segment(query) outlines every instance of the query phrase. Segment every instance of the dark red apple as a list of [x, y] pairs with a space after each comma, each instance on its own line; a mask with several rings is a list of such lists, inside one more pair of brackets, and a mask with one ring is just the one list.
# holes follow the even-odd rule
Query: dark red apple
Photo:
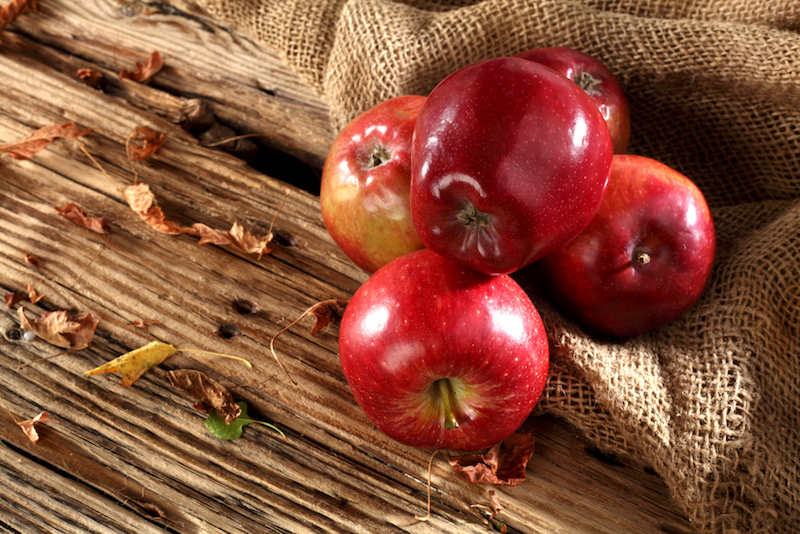
[[630, 118], [628, 102], [623, 87], [612, 71], [598, 59], [581, 51], [568, 47], [542, 47], [521, 52], [515, 56], [542, 64], [560, 73], [577, 84], [589, 95], [598, 107], [605, 120], [611, 135], [614, 153], [626, 153], [630, 136]]
[[546, 334], [538, 312], [523, 289], [509, 276], [488, 276], [457, 265], [424, 248], [394, 260], [373, 274], [353, 295], [342, 318], [339, 336], [341, 364], [356, 401], [378, 428], [390, 437], [406, 445], [422, 448], [477, 451], [498, 443], [514, 432], [527, 418], [541, 395], [548, 374], [549, 352]]
[[472, 64], [453, 73], [434, 88], [420, 112], [414, 134], [411, 187], [411, 209], [415, 227], [424, 245], [450, 260], [486, 274], [509, 274], [563, 246], [586, 226], [598, 208], [607, 183], [612, 153], [610, 133], [596, 105], [576, 84], [541, 64], [518, 58], [498, 58]]
[[334, 241], [357, 266], [371, 273], [398, 256], [423, 247], [412, 221], [409, 198], [411, 165], [410, 159], [412, 135], [419, 111], [426, 98], [422, 96], [407, 95], [389, 99], [360, 114], [343, 128], [332, 144], [322, 171], [320, 198], [323, 220]]
[[674, 320], [694, 305], [703, 292], [711, 273], [716, 247], [715, 228], [704, 195], [690, 179], [666, 165], [650, 158], [633, 155], [614, 155], [611, 177], [600, 209], [585, 230], [570, 243], [534, 266], [541, 269], [543, 285], [556, 305], [588, 330], [612, 336], [632, 336], [655, 329]]

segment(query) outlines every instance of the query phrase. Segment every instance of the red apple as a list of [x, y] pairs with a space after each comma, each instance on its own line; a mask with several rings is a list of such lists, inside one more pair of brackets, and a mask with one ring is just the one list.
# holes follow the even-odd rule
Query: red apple
[[419, 111], [425, 101], [423, 96], [408, 95], [389, 99], [360, 114], [343, 128], [332, 144], [322, 171], [320, 198], [323, 220], [332, 238], [347, 256], [360, 268], [371, 273], [393, 259], [423, 246], [412, 222], [409, 197], [411, 164], [410, 159], [412, 135]]
[[567, 47], [541, 47], [522, 52], [515, 56], [542, 64], [560, 73], [580, 86], [592, 99], [598, 107], [605, 120], [611, 135], [614, 153], [626, 153], [630, 136], [630, 119], [628, 102], [621, 84], [612, 71], [598, 59], [581, 51]]
[[577, 85], [543, 65], [518, 58], [497, 58], [472, 64], [451, 74], [431, 92], [418, 117], [412, 151], [411, 207], [414, 224], [425, 246], [455, 262], [486, 274], [504, 274], [513, 272], [563, 246], [586, 226], [599, 206], [608, 179], [612, 153], [610, 134], [596, 105]]
[[549, 360], [548, 342], [542, 321], [530, 298], [510, 276], [488, 276], [457, 265], [424, 248], [394, 260], [373, 274], [354, 294], [347, 306], [341, 322], [339, 336], [341, 365], [356, 401], [379, 429], [395, 440], [414, 447], [475, 452], [498, 443], [514, 432], [527, 418], [541, 395], [548, 372]]
[[540, 262], [543, 284], [557, 306], [590, 331], [613, 336], [631, 336], [655, 329], [674, 320], [690, 308], [702, 294], [709, 278], [715, 256], [716, 236], [711, 214], [703, 195], [696, 185], [684, 175], [664, 164], [644, 156], [614, 155], [611, 178], [599, 211], [584, 231], [566, 246]]

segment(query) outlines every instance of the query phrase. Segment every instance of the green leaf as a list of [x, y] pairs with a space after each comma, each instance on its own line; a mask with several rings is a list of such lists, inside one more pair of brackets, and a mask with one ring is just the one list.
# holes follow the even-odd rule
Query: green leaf
[[226, 424], [223, 418], [214, 409], [209, 415], [205, 422], [205, 426], [209, 431], [220, 439], [229, 440], [236, 439], [242, 436], [243, 426], [253, 423], [261, 424], [270, 428], [276, 431], [286, 440], [285, 434], [277, 427], [273, 424], [249, 418], [247, 411], [247, 405], [244, 401], [235, 403], [241, 408], [241, 414], [229, 424]]

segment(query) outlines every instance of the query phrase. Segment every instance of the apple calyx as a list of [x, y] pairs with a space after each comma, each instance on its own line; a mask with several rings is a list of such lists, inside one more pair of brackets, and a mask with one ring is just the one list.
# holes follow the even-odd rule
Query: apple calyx
[[462, 210], [457, 213], [457, 220], [464, 226], [471, 230], [480, 230], [490, 225], [491, 215], [485, 212], [479, 210], [471, 203], [469, 203], [464, 206]]
[[458, 428], [460, 424], [456, 414], [457, 398], [454, 385], [451, 379], [447, 378], [443, 378], [435, 381], [432, 387], [432, 395], [441, 399], [443, 410], [444, 428], [447, 430], [454, 430]]
[[389, 149], [377, 143], [368, 154], [365, 163], [365, 168], [368, 170], [373, 169], [391, 161], [392, 155]]
[[577, 76], [575, 80], [573, 80], [576, 84], [588, 94], [592, 94], [596, 86], [601, 83], [601, 80], [592, 76], [589, 72], [583, 71]]
[[634, 253], [634, 259], [638, 265], [644, 265], [648, 264], [651, 260], [650, 256], [647, 252], [640, 250], [636, 250]]

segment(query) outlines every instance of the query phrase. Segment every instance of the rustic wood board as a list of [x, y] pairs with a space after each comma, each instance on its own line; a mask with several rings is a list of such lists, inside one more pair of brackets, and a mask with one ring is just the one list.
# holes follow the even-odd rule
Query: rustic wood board
[[[324, 102], [291, 73], [271, 51], [241, 35], [163, 3], [41, 0], [39, 13], [26, 13], [3, 33], [0, 48], [0, 143], [18, 140], [39, 127], [71, 121], [94, 131], [79, 140], [59, 140], [27, 161], [0, 159], [0, 291], [26, 294], [28, 284], [45, 297], [29, 311], [66, 310], [74, 316], [92, 313], [101, 320], [90, 348], [25, 365], [62, 350], [43, 341], [25, 342], [9, 338], [19, 319], [12, 309], [0, 315], [0, 395], [8, 409], [0, 406], [0, 530], [11, 532], [210, 532], [484, 532], [488, 528], [470, 507], [488, 504], [491, 489], [505, 508], [493, 522], [523, 533], [630, 533], [691, 532], [657, 475], [639, 467], [619, 464], [598, 454], [578, 431], [550, 417], [531, 418], [538, 444], [524, 483], [514, 488], [474, 487], [456, 479], [442, 454], [435, 458], [431, 474], [433, 503], [431, 519], [422, 523], [413, 516], [425, 514], [429, 452], [405, 448], [377, 432], [355, 404], [339, 367], [335, 325], [310, 336], [310, 317], [280, 336], [274, 346], [297, 386], [290, 383], [269, 352], [270, 339], [311, 305], [329, 298], [347, 299], [367, 277], [335, 248], [322, 224], [317, 197], [291, 184], [263, 174], [222, 150], [205, 147], [182, 128], [198, 101], [206, 104], [216, 118], [240, 133], [267, 133], [266, 143], [294, 151], [315, 167], [323, 161], [333, 136]], [[119, 191], [137, 179], [150, 185], [167, 217], [185, 224], [200, 222], [225, 231], [235, 221], [264, 234], [282, 203], [275, 228], [297, 239], [297, 246], [279, 246], [261, 259], [226, 248], [199, 244], [195, 237], [162, 235], [146, 225], [130, 209]], [[286, 440], [266, 426], [248, 425], [240, 439], [223, 442], [207, 431], [191, 399], [169, 385], [167, 369], [198, 368], [230, 388], [238, 400], [247, 401], [252, 417], [273, 423], [286, 433]], [[84, 372], [152, 340], [247, 358], [254, 365], [181, 351], [125, 389], [116, 373], [86, 378]], [[142, 124], [167, 133], [167, 142], [152, 159], [131, 163], [126, 154], [126, 138]], [[106, 238], [65, 220], [54, 210], [73, 201], [109, 221], [112, 232]], [[145, 60], [154, 49], [164, 56], [166, 68], [148, 85], [118, 79], [117, 73]], [[14, 423], [46, 410], [56, 422], [37, 425], [41, 440], [33, 445]], [[92, 68], [105, 75], [103, 92], [77, 80], [77, 68]], [[231, 305], [236, 298], [257, 303], [258, 313], [242, 316]], [[240, 334], [227, 340], [216, 333], [222, 324], [234, 324]], [[40, 259], [37, 267], [23, 261], [24, 251]], [[146, 331], [130, 323], [156, 320]]]

